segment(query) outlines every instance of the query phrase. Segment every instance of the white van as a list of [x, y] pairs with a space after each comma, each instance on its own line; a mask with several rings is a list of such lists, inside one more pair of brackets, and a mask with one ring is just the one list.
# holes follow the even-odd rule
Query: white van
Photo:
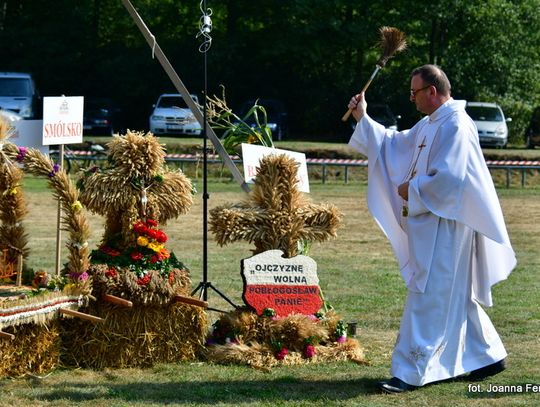
[[25, 119], [33, 119], [37, 117], [36, 104], [39, 97], [32, 77], [29, 73], [7, 72], [0, 72], [0, 109], [9, 110], [15, 112]]

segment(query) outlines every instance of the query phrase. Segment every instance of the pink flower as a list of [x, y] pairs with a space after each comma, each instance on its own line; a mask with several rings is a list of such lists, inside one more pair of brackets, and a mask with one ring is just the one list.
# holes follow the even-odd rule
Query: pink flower
[[311, 358], [316, 354], [316, 350], [314, 346], [312, 345], [307, 345], [304, 350], [304, 356], [307, 358]]
[[348, 338], [344, 335], [342, 336], [341, 336], [337, 339], [337, 343], [345, 343], [347, 339]]
[[89, 277], [88, 273], [86, 272], [81, 273], [78, 277], [78, 280], [81, 281], [87, 281]]
[[283, 347], [282, 347], [280, 351], [276, 352], [275, 355], [276, 359], [281, 360], [283, 360], [286, 356], [288, 353], [288, 352], [287, 348]]

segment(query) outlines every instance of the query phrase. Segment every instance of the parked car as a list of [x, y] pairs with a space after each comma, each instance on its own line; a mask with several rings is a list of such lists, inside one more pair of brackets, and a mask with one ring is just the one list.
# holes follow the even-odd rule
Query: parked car
[[525, 134], [526, 136], [526, 144], [527, 148], [533, 148], [536, 146], [540, 145], [540, 105], [534, 111], [531, 117], [531, 120]]
[[11, 124], [16, 121], [23, 120], [22, 116], [19, 115], [10, 110], [0, 109], [0, 116], [4, 119], [10, 124]]
[[40, 98], [33, 79], [31, 75], [27, 73], [13, 72], [0, 72], [0, 108], [13, 111], [21, 116], [25, 119], [32, 119], [39, 117], [38, 106]]
[[[399, 115], [395, 115], [387, 104], [379, 103], [368, 103], [367, 108], [367, 113], [372, 119], [381, 124], [386, 128], [390, 130], [398, 130], [398, 121], [402, 117]], [[356, 120], [351, 119], [350, 123], [353, 130], [356, 126]]]
[[[283, 102], [275, 99], [254, 99], [246, 101], [242, 104], [239, 110], [239, 117], [243, 119], [244, 117], [254, 105], [256, 103], [259, 105], [264, 107], [267, 115], [267, 124], [271, 131], [273, 139], [280, 141], [286, 136], [287, 130], [287, 121], [288, 115]], [[249, 125], [254, 126], [255, 122], [253, 117], [249, 117], [246, 122]]]
[[[158, 99], [149, 120], [150, 127], [150, 131], [156, 135], [163, 134], [180, 134], [193, 135], [197, 136], [201, 134], [202, 130], [199, 123], [180, 94], [162, 94]], [[196, 103], [198, 103], [198, 99], [196, 95], [192, 94], [191, 96]]]
[[505, 118], [504, 114], [500, 106], [495, 103], [479, 102], [467, 102], [466, 111], [475, 123], [478, 130], [479, 139], [481, 147], [500, 147], [505, 148], [508, 141], [508, 131], [507, 122], [511, 122], [512, 118]]
[[103, 135], [112, 135], [119, 132], [123, 132], [123, 121], [121, 115], [121, 110], [115, 106], [113, 102], [109, 98], [91, 97], [85, 97], [84, 102], [84, 107], [83, 130], [84, 134]]

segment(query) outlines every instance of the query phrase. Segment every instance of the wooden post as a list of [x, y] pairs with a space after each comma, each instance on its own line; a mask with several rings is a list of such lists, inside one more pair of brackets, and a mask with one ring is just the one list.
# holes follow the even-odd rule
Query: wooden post
[[208, 308], [208, 302], [196, 299], [191, 297], [179, 295], [176, 295], [173, 299], [173, 301], [178, 302], [182, 302], [188, 304], [197, 306], [201, 307], [205, 309]]
[[76, 317], [87, 320], [94, 323], [101, 322], [105, 321], [102, 318], [87, 314], [77, 311], [66, 308], [60, 308], [59, 311], [61, 314], [68, 315], [75, 317]]
[[[56, 248], [56, 265], [55, 270], [56, 276], [60, 276], [61, 254], [61, 215], [62, 211], [60, 198], [58, 199], [57, 220]], [[64, 166], [64, 145], [60, 143], [59, 148], [59, 164], [62, 169]]]
[[129, 308], [133, 307], [133, 303], [130, 301], [113, 295], [107, 294], [106, 294], [101, 297], [104, 301], [118, 305]]

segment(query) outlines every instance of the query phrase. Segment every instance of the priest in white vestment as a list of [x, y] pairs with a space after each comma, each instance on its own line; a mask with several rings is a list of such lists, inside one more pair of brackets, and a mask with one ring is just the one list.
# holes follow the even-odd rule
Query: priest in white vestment
[[507, 353], [493, 325], [481, 306], [492, 306], [491, 287], [508, 276], [517, 263], [511, 246], [497, 195], [479, 145], [477, 129], [465, 110], [465, 102], [454, 100], [450, 95], [450, 84], [442, 69], [433, 65], [426, 65], [413, 71], [411, 78], [411, 100], [425, 116], [412, 129], [398, 132], [385, 129], [366, 114], [366, 103], [363, 94], [354, 96], [349, 104], [358, 123], [348, 145], [368, 156], [368, 208], [392, 245], [408, 290], [408, 294], [392, 359], [392, 379], [378, 384], [382, 391], [393, 393], [411, 390], [429, 383], [456, 377], [469, 373], [469, 380], [478, 380], [502, 371]]

